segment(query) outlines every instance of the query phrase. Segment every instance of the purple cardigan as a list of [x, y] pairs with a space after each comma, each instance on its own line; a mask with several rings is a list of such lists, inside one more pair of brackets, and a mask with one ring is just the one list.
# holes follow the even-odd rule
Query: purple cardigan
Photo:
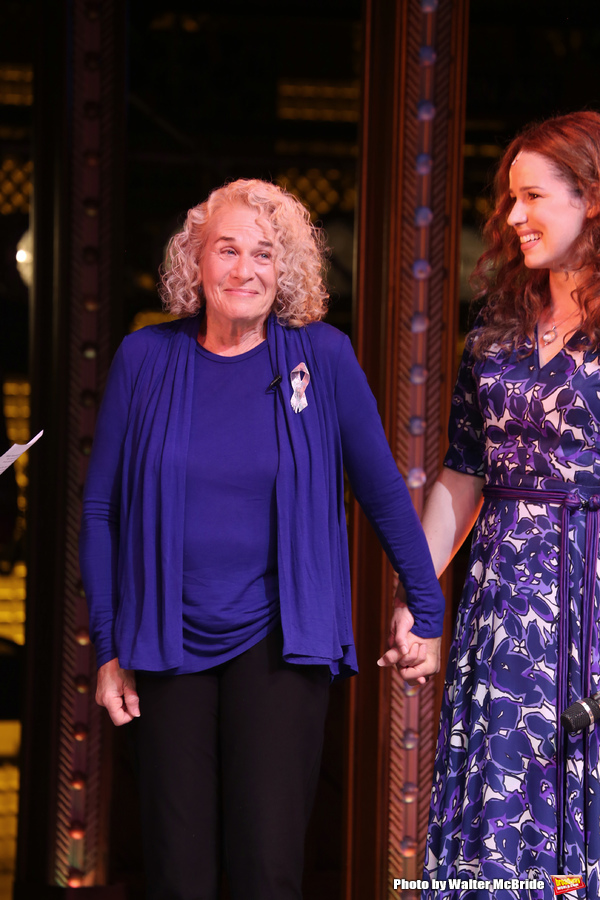
[[[279, 467], [276, 482], [279, 591], [286, 661], [329, 665], [334, 677], [357, 672], [351, 621], [350, 578], [344, 500], [344, 464], [354, 492], [406, 588], [408, 604], [415, 618], [415, 634], [424, 637], [440, 636], [445, 602], [436, 578], [420, 523], [387, 443], [373, 396], [347, 337], [324, 322], [297, 329], [281, 326], [272, 315], [268, 321], [267, 338], [274, 377], [281, 374], [277, 412]], [[162, 672], [182, 663], [182, 573], [186, 458], [193, 405], [193, 367], [199, 317], [144, 328], [125, 338], [114, 359], [100, 411], [84, 496], [80, 552], [81, 569], [90, 613], [90, 628], [99, 666], [118, 655], [121, 666]], [[297, 414], [292, 410], [290, 372], [304, 361], [310, 374], [306, 408]]]

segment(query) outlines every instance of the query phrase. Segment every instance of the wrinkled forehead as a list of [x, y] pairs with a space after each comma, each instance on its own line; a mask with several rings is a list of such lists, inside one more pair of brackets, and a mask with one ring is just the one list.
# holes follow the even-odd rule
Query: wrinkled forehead
[[229, 237], [237, 232], [253, 232], [256, 238], [273, 244], [274, 232], [267, 213], [259, 208], [254, 207], [241, 202], [234, 202], [228, 201], [214, 208], [207, 218], [205, 225], [207, 236], [214, 238], [219, 232]]

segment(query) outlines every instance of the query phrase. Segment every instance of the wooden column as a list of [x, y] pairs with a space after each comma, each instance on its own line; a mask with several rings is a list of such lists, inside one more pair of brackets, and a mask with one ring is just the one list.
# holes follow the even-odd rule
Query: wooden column
[[[441, 463], [455, 364], [466, 64], [468, 0], [364, 0], [364, 85], [358, 216], [355, 326], [357, 354], [377, 397], [386, 432], [419, 513]], [[361, 674], [350, 687], [349, 738], [346, 900], [399, 896], [392, 879], [421, 879], [442, 675], [422, 689], [405, 689], [397, 673], [375, 667], [389, 623], [394, 584], [392, 571], [364, 517], [355, 511], [353, 530], [353, 585], [356, 602], [356, 626]]]
[[88, 634], [87, 613], [79, 575], [77, 545], [82, 487], [89, 455], [98, 401], [119, 332], [122, 186], [125, 91], [124, 67], [125, 5], [115, 0], [61, 0], [51, 4], [38, 0], [36, 15], [38, 40], [35, 74], [34, 192], [34, 284], [32, 294], [31, 343], [32, 427], [45, 432], [37, 454], [32, 454], [29, 508], [25, 703], [15, 898], [39, 898], [105, 883], [108, 781], [105, 727], [94, 701], [95, 664]]

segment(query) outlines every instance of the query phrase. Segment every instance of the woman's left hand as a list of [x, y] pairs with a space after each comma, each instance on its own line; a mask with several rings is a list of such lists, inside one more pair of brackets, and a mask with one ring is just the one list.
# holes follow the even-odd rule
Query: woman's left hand
[[384, 667], [395, 666], [402, 678], [410, 684], [425, 684], [431, 675], [435, 674], [440, 670], [441, 652], [441, 638], [421, 638], [412, 634], [411, 630], [414, 624], [414, 619], [406, 603], [397, 600], [392, 618], [388, 643], [390, 648], [378, 661], [378, 665]]

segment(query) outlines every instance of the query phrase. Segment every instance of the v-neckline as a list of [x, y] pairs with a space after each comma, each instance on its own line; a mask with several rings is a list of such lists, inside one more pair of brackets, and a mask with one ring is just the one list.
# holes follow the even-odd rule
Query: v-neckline
[[573, 332], [566, 343], [562, 343], [558, 351], [554, 354], [542, 364], [541, 362], [540, 349], [540, 341], [538, 333], [538, 327], [536, 324], [535, 333], [535, 347], [537, 368], [540, 372], [544, 369], [557, 357], [566, 351], [568, 356], [572, 355], [569, 351], [569, 346], [573, 340], [580, 331], [579, 329]]

